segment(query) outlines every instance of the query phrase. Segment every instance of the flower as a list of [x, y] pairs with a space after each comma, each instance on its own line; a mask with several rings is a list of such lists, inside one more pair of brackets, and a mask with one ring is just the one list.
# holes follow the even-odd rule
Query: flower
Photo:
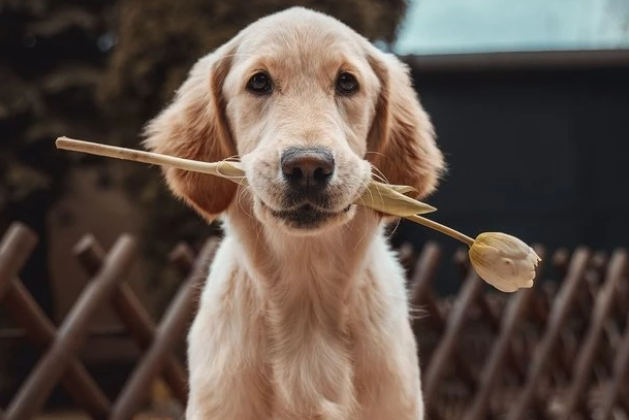
[[470, 248], [469, 254], [472, 265], [481, 278], [499, 290], [505, 292], [513, 292], [521, 288], [529, 288], [533, 286], [533, 280], [536, 274], [535, 270], [538, 263], [541, 259], [532, 248], [518, 238], [503, 233], [493, 232], [479, 234]]
[[[519, 289], [532, 287], [536, 266], [541, 259], [533, 249], [517, 238], [503, 233], [483, 233], [474, 239], [456, 230], [424, 217], [420, 214], [434, 212], [435, 208], [427, 204], [413, 199], [404, 194], [414, 191], [412, 187], [401, 185], [389, 185], [372, 180], [363, 194], [356, 203], [383, 213], [404, 218], [445, 234], [470, 246], [469, 254], [472, 265], [481, 278], [503, 292], [513, 292]], [[241, 185], [246, 185], [245, 172], [238, 161], [228, 160], [216, 162], [202, 162], [153, 153], [88, 142], [60, 136], [55, 142], [58, 148], [114, 158], [175, 167], [180, 169], [219, 176]]]

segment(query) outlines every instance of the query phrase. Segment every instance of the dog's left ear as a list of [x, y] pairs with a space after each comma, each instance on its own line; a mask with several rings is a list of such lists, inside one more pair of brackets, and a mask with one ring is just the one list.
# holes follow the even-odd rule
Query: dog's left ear
[[417, 190], [417, 198], [422, 198], [434, 191], [445, 168], [443, 156], [436, 144], [433, 127], [429, 117], [421, 105], [412, 84], [408, 67], [393, 55], [384, 53], [371, 46], [368, 59], [381, 84], [375, 115], [368, 140], [369, 158], [391, 184], [398, 184], [411, 186]]

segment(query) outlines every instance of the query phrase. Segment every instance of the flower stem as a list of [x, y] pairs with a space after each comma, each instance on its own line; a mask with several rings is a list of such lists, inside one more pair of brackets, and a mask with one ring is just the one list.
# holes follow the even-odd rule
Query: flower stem
[[234, 166], [234, 162], [223, 161], [215, 162], [208, 162], [198, 161], [169, 156], [156, 153], [113, 146], [95, 143], [63, 137], [59, 137], [56, 141], [56, 147], [60, 149], [81, 152], [94, 155], [139, 162], [155, 165], [160, 165], [172, 167], [184, 170], [207, 174], [221, 177], [240, 184], [244, 176], [244, 171], [238, 167]]
[[458, 231], [448, 227], [439, 223], [418, 215], [413, 215], [405, 218], [409, 220], [440, 232], [464, 243], [471, 247], [474, 243], [474, 239]]

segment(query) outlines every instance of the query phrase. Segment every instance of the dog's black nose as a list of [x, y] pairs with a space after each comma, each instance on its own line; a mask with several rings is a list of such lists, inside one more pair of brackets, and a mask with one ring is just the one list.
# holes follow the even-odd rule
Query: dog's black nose
[[281, 157], [281, 168], [284, 177], [292, 189], [297, 190], [303, 193], [315, 193], [320, 191], [326, 187], [330, 180], [333, 174], [335, 166], [334, 158], [332, 154], [328, 149], [322, 148], [288, 148], [283, 153]]

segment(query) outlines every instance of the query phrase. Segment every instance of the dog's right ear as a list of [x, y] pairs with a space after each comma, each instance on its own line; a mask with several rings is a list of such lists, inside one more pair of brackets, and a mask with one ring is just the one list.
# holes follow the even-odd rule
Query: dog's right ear
[[[225, 113], [225, 102], [223, 96], [223, 82], [229, 71], [233, 47], [226, 45], [198, 61], [191, 70], [187, 79], [178, 90], [172, 103], [148, 124], [145, 131], [146, 138], [144, 144], [147, 149], [157, 153], [189, 159], [210, 162], [223, 160], [236, 154], [234, 141], [231, 135]], [[238, 186], [228, 180], [217, 177], [167, 167], [163, 167], [163, 173], [171, 191], [191, 206], [206, 219], [211, 222], [231, 204]]]
[[390, 183], [412, 186], [416, 191], [415, 197], [421, 199], [434, 191], [445, 168], [443, 156], [435, 141], [433, 127], [429, 117], [421, 104], [413, 86], [409, 68], [393, 55], [384, 53], [368, 45], [368, 59], [373, 70], [380, 81], [381, 85], [376, 111], [369, 138], [368, 145], [373, 157], [373, 164]]

